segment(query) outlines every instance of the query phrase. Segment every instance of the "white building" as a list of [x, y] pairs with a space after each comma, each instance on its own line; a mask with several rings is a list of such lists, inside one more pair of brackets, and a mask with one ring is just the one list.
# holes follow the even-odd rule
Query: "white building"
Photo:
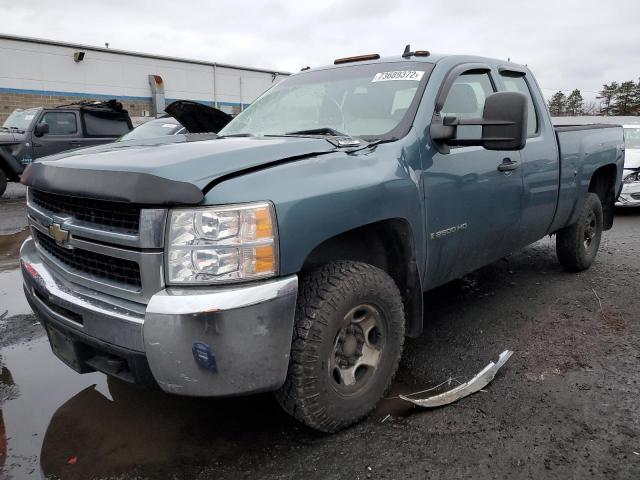
[[37, 106], [55, 106], [87, 99], [98, 100], [116, 98], [124, 104], [132, 116], [140, 116], [153, 113], [151, 76], [160, 77], [166, 104], [178, 99], [192, 100], [215, 106], [230, 113], [237, 113], [268, 88], [288, 74], [283, 72], [148, 54], [0, 34], [0, 123], [16, 108], [25, 108]]

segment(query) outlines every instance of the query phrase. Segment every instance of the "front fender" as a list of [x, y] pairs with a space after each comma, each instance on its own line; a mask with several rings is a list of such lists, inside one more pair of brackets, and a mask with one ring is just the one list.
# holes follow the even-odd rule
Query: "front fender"
[[410, 224], [416, 249], [416, 261], [419, 269], [423, 269], [425, 252], [424, 225], [418, 170], [419, 160], [417, 142], [406, 141], [381, 145], [350, 154], [341, 151], [304, 159], [268, 168], [230, 179], [214, 187], [205, 197], [205, 204], [220, 204], [267, 200], [275, 204], [278, 221], [280, 248], [280, 275], [286, 275], [299, 272], [309, 254], [324, 241], [349, 230], [371, 223], [388, 219], [404, 219]]

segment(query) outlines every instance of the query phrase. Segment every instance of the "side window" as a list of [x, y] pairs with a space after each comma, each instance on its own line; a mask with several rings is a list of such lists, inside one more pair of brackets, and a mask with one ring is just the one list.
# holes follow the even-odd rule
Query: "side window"
[[71, 135], [76, 134], [77, 130], [76, 113], [68, 112], [46, 112], [43, 116], [41, 122], [49, 125], [49, 135]]
[[92, 137], [118, 137], [130, 131], [126, 118], [124, 118], [112, 115], [101, 115], [98, 113], [83, 112], [83, 117], [86, 135]]
[[[481, 118], [483, 113], [486, 97], [495, 91], [488, 73], [467, 72], [461, 75], [454, 82], [448, 94], [441, 112], [441, 116], [455, 116], [462, 119]], [[457, 139], [476, 139], [481, 137], [482, 131], [482, 126], [459, 126], [457, 132]]]
[[515, 76], [503, 75], [503, 81], [507, 91], [523, 93], [527, 98], [528, 106], [527, 133], [528, 137], [535, 135], [538, 131], [538, 118], [530, 89], [523, 75]]

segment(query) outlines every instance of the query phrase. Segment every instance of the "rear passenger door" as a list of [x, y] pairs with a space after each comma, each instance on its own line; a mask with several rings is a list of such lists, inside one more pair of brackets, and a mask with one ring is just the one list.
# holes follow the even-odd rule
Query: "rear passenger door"
[[79, 140], [81, 137], [77, 112], [60, 110], [61, 111], [44, 111], [39, 119], [37, 123], [46, 123], [49, 127], [49, 133], [44, 134], [40, 137], [33, 136], [34, 159], [72, 149], [81, 146]]
[[[498, 258], [511, 250], [519, 230], [522, 189], [522, 181], [519, 167], [504, 173], [497, 169], [504, 159], [519, 163], [519, 152], [502, 152], [490, 151], [479, 146], [451, 147], [448, 153], [436, 151], [429, 145], [430, 153], [425, 156], [423, 177], [428, 245], [426, 288], [430, 288], [463, 275]], [[488, 68], [464, 71], [456, 77], [447, 93], [440, 115], [468, 119], [482, 117], [486, 97], [498, 90], [495, 80], [496, 72]], [[456, 139], [475, 139], [481, 137], [482, 130], [481, 126], [459, 126]]]
[[555, 213], [558, 191], [559, 167], [559, 157], [556, 145], [555, 133], [539, 89], [527, 69], [513, 70], [517, 67], [503, 67], [499, 69], [502, 90], [524, 93], [528, 100], [528, 130], [526, 146], [520, 153], [523, 184], [522, 211], [522, 219], [518, 235], [518, 246], [522, 247], [538, 240], [548, 232]]

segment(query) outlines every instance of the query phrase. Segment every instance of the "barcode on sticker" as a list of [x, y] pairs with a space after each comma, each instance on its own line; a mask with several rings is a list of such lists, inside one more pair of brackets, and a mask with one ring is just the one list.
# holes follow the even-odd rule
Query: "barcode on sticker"
[[423, 78], [424, 71], [391, 71], [387, 72], [381, 72], [376, 74], [372, 80], [372, 82], [390, 81], [401, 80], [419, 81]]

